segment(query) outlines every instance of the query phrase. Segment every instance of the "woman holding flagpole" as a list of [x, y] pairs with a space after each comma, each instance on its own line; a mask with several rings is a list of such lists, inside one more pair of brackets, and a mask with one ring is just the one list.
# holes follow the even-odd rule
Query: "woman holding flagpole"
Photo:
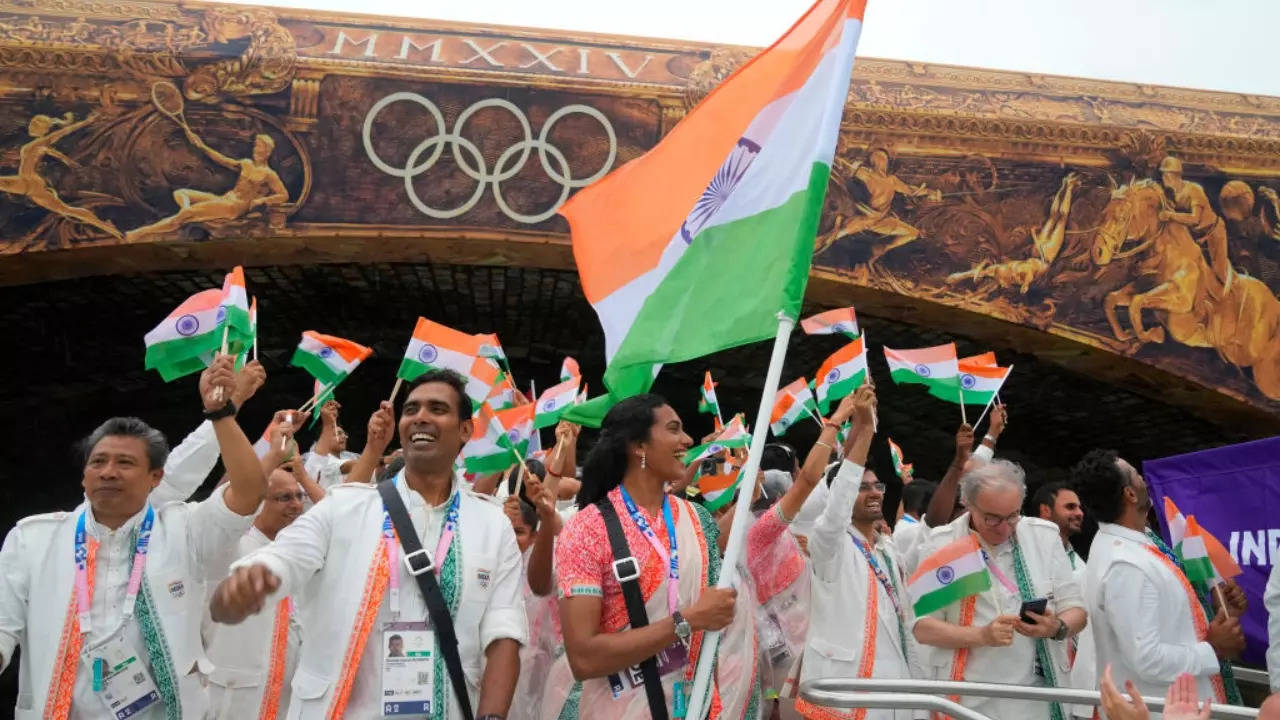
[[578, 512], [561, 534], [555, 552], [566, 653], [574, 676], [583, 682], [581, 705], [595, 716], [627, 719], [684, 717], [704, 631], [724, 629], [710, 717], [738, 720], [759, 715], [754, 634], [734, 590], [715, 588], [721, 561], [716, 524], [703, 508], [665, 493], [665, 487], [684, 475], [683, 457], [692, 443], [675, 411], [660, 396], [645, 394], [623, 400], [606, 415], [599, 440], [585, 462]]

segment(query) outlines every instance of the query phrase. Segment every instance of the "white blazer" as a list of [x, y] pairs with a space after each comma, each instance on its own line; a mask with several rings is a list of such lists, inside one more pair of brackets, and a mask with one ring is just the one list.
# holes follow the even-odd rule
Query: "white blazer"
[[[233, 568], [262, 564], [282, 581], [272, 598], [292, 596], [301, 621], [303, 653], [292, 681], [288, 719], [324, 718], [344, 669], [344, 658], [365, 599], [363, 593], [378, 555], [383, 552], [382, 537], [383, 503], [375, 485], [359, 483], [334, 486], [323, 500], [278, 534], [275, 541], [234, 563]], [[459, 511], [458, 533], [462, 556], [462, 596], [454, 623], [459, 642], [459, 653], [474, 705], [477, 700], [484, 649], [496, 638], [515, 638], [522, 644], [527, 642], [527, 619], [519, 588], [521, 561], [511, 525], [501, 508], [463, 489]], [[412, 580], [401, 586], [401, 594], [420, 592]], [[408, 492], [401, 483], [402, 498]], [[446, 676], [436, 682], [450, 682]]]
[[[225, 488], [219, 488], [206, 500], [197, 504], [173, 502], [157, 507], [145, 571], [157, 615], [171, 651], [185, 717], [202, 717], [206, 699], [199, 673], [213, 669], [203, 651], [200, 633], [206, 582], [225, 576], [237, 543], [252, 522], [252, 516], [239, 516], [226, 507], [222, 496]], [[10, 531], [0, 552], [0, 647], [6, 667], [18, 644], [22, 649], [15, 720], [35, 720], [42, 717], [58, 655], [58, 648], [74, 586], [73, 537], [82, 505], [74, 511], [49, 513], [23, 519]]]

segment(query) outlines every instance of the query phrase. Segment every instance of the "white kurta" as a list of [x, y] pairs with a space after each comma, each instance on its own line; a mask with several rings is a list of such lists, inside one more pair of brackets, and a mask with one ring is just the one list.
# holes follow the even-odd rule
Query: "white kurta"
[[[334, 692], [345, 671], [342, 661], [355, 633], [365, 588], [378, 554], [384, 552], [381, 535], [383, 505], [375, 485], [347, 483], [331, 489], [325, 499], [278, 534], [274, 542], [237, 561], [233, 567], [263, 564], [282, 581], [274, 596], [293, 596], [301, 616], [303, 653], [293, 679], [288, 719], [306, 720], [326, 717]], [[454, 623], [459, 642], [459, 653], [473, 708], [478, 700], [485, 648], [496, 639], [511, 638], [523, 645], [528, 641], [527, 620], [521, 589], [521, 558], [510, 522], [499, 507], [467, 491], [456, 477], [453, 491], [461, 494], [460, 517], [454, 542], [460, 544], [460, 601]], [[353, 718], [381, 718], [381, 624], [393, 619], [384, 593], [352, 683], [345, 716]], [[396, 485], [424, 547], [433, 556], [449, 502], [431, 507], [401, 479]], [[426, 620], [426, 606], [414, 578], [400, 562], [400, 620]], [[461, 711], [450, 690], [449, 718], [461, 718]], [[449, 687], [447, 674], [434, 680]]]
[[1144, 533], [1110, 523], [1101, 523], [1092, 544], [1086, 577], [1091, 628], [1096, 649], [1095, 677], [1110, 663], [1117, 687], [1124, 687], [1125, 680], [1132, 680], [1144, 696], [1161, 696], [1180, 673], [1186, 672], [1196, 676], [1200, 698], [1214, 697], [1210, 677], [1221, 670], [1212, 646], [1197, 639], [1192, 612], [1203, 613], [1198, 601], [1192, 608], [1180, 579], [1147, 548], [1154, 546]]
[[[123, 604], [135, 548], [131, 537], [145, 509], [114, 531], [97, 525], [87, 501], [74, 511], [25, 517], [10, 531], [0, 552], [0, 649], [5, 665], [12, 659], [15, 646], [22, 645], [16, 719], [33, 720], [42, 716], [58, 658], [58, 647], [74, 585], [73, 536], [81, 508], [87, 510], [86, 532], [99, 541], [92, 598], [91, 627], [83, 646], [90, 649], [121, 625]], [[222, 487], [201, 503], [167, 503], [157, 508], [145, 568], [145, 579], [155, 603], [155, 613], [170, 650], [184, 717], [202, 717], [207, 700], [197, 669], [210, 669], [198, 634], [206, 580], [224, 576], [239, 537], [248, 529], [252, 517], [235, 515], [224, 503]], [[92, 676], [82, 668], [77, 672], [71, 719], [81, 720], [111, 717], [104, 702], [92, 691]], [[149, 664], [135, 615], [124, 626], [123, 633], [141, 659]], [[158, 704], [134, 717], [145, 718], [164, 717]]]
[[1268, 624], [1269, 646], [1266, 656], [1270, 679], [1270, 685], [1272, 692], [1280, 692], [1280, 561], [1273, 560], [1273, 565], [1264, 594], [1264, 604], [1269, 616]]
[[[207, 654], [214, 667], [208, 676], [209, 690], [210, 720], [238, 720], [244, 718], [258, 718], [267, 690], [265, 684], [269, 673], [276, 618], [281, 599], [266, 603], [263, 611], [236, 625], [213, 623], [206, 612], [203, 633]], [[278, 707], [280, 718], [288, 706], [290, 682], [297, 664], [301, 633], [300, 626], [291, 620], [288, 633], [285, 668]], [[254, 526], [240, 539], [237, 557], [243, 557], [268, 544], [270, 540]]]
[[904, 514], [894, 527], [892, 538], [898, 557], [908, 564], [902, 568], [904, 575], [908, 576], [916, 570], [907, 560], [920, 538], [925, 534], [928, 529], [923, 520], [912, 517]]
[[[912, 622], [905, 589], [905, 580], [892, 541], [886, 536], [879, 536], [871, 552], [894, 587], [902, 610], [907, 616], [901, 619], [887, 589], [875, 576], [865, 556], [854, 543], [867, 541], [852, 525], [851, 518], [864, 471], [862, 466], [846, 460], [833, 481], [828, 504], [816, 523], [809, 540], [810, 564], [812, 571], [812, 618], [801, 671], [801, 680], [838, 677], [910, 678], [914, 676], [915, 643], [909, 632]], [[914, 714], [911, 710], [870, 710], [867, 717], [873, 720], [910, 720]], [[875, 656], [870, 674], [860, 673], [868, 650]], [[876, 607], [874, 616], [867, 617], [873, 601]], [[875, 635], [870, 642], [868, 630]]]
[[[1022, 551], [1034, 598], [1049, 597], [1049, 608], [1056, 614], [1084, 606], [1084, 600], [1061, 542], [1058, 527], [1053, 523], [1035, 518], [1022, 518], [1015, 531]], [[990, 682], [1037, 686], [1044, 682], [1036, 673], [1035, 639], [1015, 633], [1012, 644], [1007, 647], [970, 648], [963, 679], [972, 682]], [[1049, 717], [1048, 704], [990, 698], [961, 697], [962, 704], [997, 720], [1029, 720]], [[984, 627], [1001, 615], [1017, 615], [1022, 599], [1017, 592], [1011, 592], [992, 575], [992, 588], [977, 596], [972, 627]], [[953, 522], [933, 529], [920, 555], [922, 559], [946, 545], [971, 533], [969, 513], [964, 513]], [[950, 680], [955, 650], [921, 645], [921, 657], [925, 671], [932, 679]], [[1065, 642], [1047, 640], [1058, 687], [1069, 687], [1070, 683]], [[1012, 541], [994, 548], [985, 547], [995, 565], [1012, 584], [1016, 582]], [[953, 624], [959, 624], [961, 603], [955, 603], [928, 616]]]

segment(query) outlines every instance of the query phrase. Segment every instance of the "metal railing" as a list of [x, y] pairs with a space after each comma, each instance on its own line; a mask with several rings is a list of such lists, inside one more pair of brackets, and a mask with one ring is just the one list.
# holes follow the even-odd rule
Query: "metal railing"
[[[986, 716], [966, 708], [943, 707], [938, 701], [955, 706], [944, 697], [954, 695], [1034, 701], [1058, 702], [1069, 705], [1100, 706], [1100, 693], [1096, 691], [987, 683], [902, 679], [853, 679], [834, 678], [808, 681], [800, 685], [800, 697], [817, 705], [846, 709], [860, 707], [935, 710], [958, 720], [992, 720]], [[1258, 710], [1236, 706], [1213, 704], [1211, 718], [1225, 720], [1250, 720], [1258, 717]], [[1152, 711], [1161, 712], [1164, 706], [1164, 698], [1144, 697], [1144, 701]]]
[[1256, 686], [1263, 688], [1269, 691], [1270, 685], [1270, 677], [1266, 671], [1234, 665], [1233, 664], [1232, 670], [1236, 680], [1240, 684], [1244, 684]]

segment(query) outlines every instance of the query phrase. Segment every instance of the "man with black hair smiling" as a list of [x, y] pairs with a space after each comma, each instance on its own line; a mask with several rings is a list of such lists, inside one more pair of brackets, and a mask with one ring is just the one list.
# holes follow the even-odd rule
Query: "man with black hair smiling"
[[1159, 696], [1184, 671], [1194, 676], [1201, 696], [1214, 698], [1215, 702], [1227, 702], [1219, 661], [1238, 655], [1245, 645], [1238, 618], [1228, 616], [1220, 607], [1211, 620], [1171, 551], [1146, 526], [1151, 503], [1145, 481], [1131, 465], [1118, 457], [1114, 451], [1093, 450], [1073, 468], [1073, 481], [1086, 508], [1099, 521], [1099, 530], [1092, 543], [1085, 577], [1086, 599], [1096, 652], [1096, 673], [1099, 677], [1109, 665], [1118, 684], [1131, 681], [1142, 695]]
[[[518, 646], [528, 641], [525, 611], [521, 590], [521, 557], [511, 525], [500, 507], [471, 493], [453, 470], [458, 454], [473, 433], [471, 404], [462, 379], [450, 371], [430, 371], [411, 383], [397, 426], [404, 453], [405, 469], [394, 478], [388, 507], [378, 487], [367, 484], [397, 427], [390, 402], [383, 402], [369, 422], [366, 446], [347, 483], [332, 488], [324, 500], [277, 535], [275, 541], [235, 563], [233, 572], [216, 590], [210, 607], [215, 622], [237, 623], [258, 611], [274, 592], [296, 598], [302, 617], [304, 654], [292, 683], [290, 718], [381, 718], [416, 707], [415, 715], [439, 719], [463, 717], [463, 702], [482, 720], [506, 717], [519, 673]], [[467, 696], [459, 697], [445, 656], [455, 647], [444, 624], [431, 622], [417, 574], [434, 573], [454, 634]], [[405, 508], [423, 550], [409, 554], [404, 549], [405, 536], [393, 519], [399, 505]], [[432, 649], [392, 660], [384, 651], [393, 635], [400, 635], [405, 646]]]

